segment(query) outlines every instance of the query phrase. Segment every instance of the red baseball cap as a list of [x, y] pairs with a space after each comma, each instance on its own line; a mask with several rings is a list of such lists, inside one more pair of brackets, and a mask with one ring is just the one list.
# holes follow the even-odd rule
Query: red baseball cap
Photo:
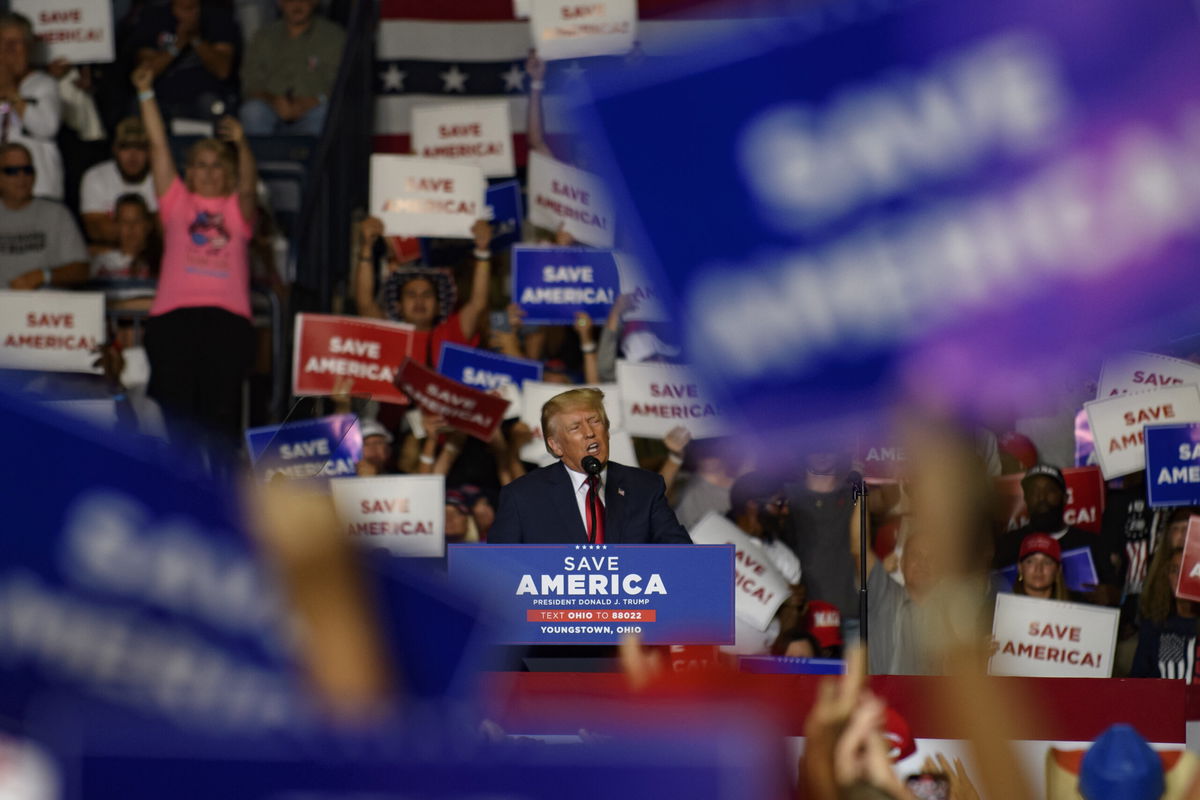
[[1018, 561], [1024, 560], [1028, 556], [1035, 553], [1041, 553], [1051, 558], [1057, 563], [1061, 563], [1061, 548], [1058, 541], [1046, 534], [1040, 533], [1031, 533], [1023, 538], [1020, 548]]
[[804, 622], [808, 631], [816, 640], [821, 647], [835, 647], [843, 644], [840, 627], [841, 623], [841, 615], [836, 606], [822, 601], [810, 601], [805, 615]]
[[890, 760], [894, 763], [904, 760], [916, 752], [916, 743], [906, 720], [893, 707], [887, 706], [884, 727], [882, 734], [888, 744]]

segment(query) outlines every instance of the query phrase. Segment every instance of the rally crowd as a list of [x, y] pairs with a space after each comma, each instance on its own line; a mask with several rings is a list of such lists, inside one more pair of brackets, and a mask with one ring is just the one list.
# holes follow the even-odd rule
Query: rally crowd
[[[244, 424], [243, 383], [256, 354], [250, 303], [251, 281], [280, 288], [268, 206], [247, 137], [321, 133], [344, 36], [309, 0], [279, 0], [280, 19], [244, 31], [229, 8], [199, 0], [172, 0], [168, 3], [134, 2], [119, 19], [117, 62], [104, 71], [57, 62], [38, 66], [31, 24], [17, 13], [0, 15], [0, 278], [12, 290], [67, 288], [105, 280], [111, 307], [146, 315], [145, 330], [112, 329], [109, 350], [144, 351], [149, 371], [143, 389], [171, 425], [195, 425], [222, 448], [240, 450]], [[1121, 608], [1117, 675], [1192, 679], [1197, 667], [1196, 607], [1173, 594], [1190, 508], [1151, 510], [1139, 474], [1109, 484], [1099, 534], [1067, 524], [1068, 485], [1059, 466], [1073, 466], [1070, 440], [1075, 407], [1056, 417], [978, 429], [971, 435], [977, 468], [990, 485], [977, 487], [978, 525], [963, 534], [965, 557], [953, 558], [909, 521], [914, 499], [902, 473], [869, 491], [870, 545], [863, 554], [849, 475], [864, 471], [862, 448], [850, 441], [807, 442], [794, 465], [763, 469], [736, 435], [700, 441], [679, 427], [659, 441], [636, 440], [639, 465], [659, 473], [680, 523], [692, 529], [709, 514], [723, 515], [754, 540], [794, 589], [766, 632], [741, 627], [733, 652], [832, 658], [859, 635], [859, 558], [868, 561], [870, 668], [873, 673], [930, 674], [942, 671], [922, 620], [947, 572], [979, 577], [972, 603], [981, 619], [990, 615], [996, 591]], [[572, 326], [529, 326], [507, 294], [507, 254], [492, 251], [493, 227], [480, 220], [471, 243], [432, 241], [430, 264], [385, 233], [382, 222], [370, 216], [357, 225], [349, 302], [364, 317], [402, 321], [415, 327], [413, 359], [433, 367], [447, 342], [540, 361], [545, 381], [570, 386], [613, 382], [617, 360], [670, 362], [680, 352], [667, 324], [625, 320], [635, 298], [619, 296], [602, 327], [581, 312]], [[437, 417], [355, 397], [352, 381], [337, 402], [360, 413], [363, 449], [359, 475], [442, 474], [446, 482], [445, 533], [451, 542], [485, 542], [495, 520], [500, 489], [539, 465], [520, 457], [536, 432], [509, 418], [489, 443], [466, 435]], [[529, 148], [553, 154], [540, 129], [544, 63], [532, 53], [526, 65], [529, 81]], [[995, 506], [990, 480], [1019, 472], [1029, 521], [1017, 526]], [[1064, 555], [1083, 550], [1095, 574], [1068, 585]], [[212, 131], [191, 145], [182, 176], [172, 154], [172, 136]], [[563, 231], [532, 230], [526, 240], [565, 245], [574, 243]], [[95, 158], [106, 142], [112, 158]]]

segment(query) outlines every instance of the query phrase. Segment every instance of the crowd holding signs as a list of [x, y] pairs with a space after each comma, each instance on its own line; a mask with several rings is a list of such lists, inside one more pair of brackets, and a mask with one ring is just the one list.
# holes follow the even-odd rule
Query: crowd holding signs
[[99, 345], [107, 340], [103, 293], [0, 291], [0, 368], [15, 369], [35, 369], [77, 372], [99, 372], [94, 365]]

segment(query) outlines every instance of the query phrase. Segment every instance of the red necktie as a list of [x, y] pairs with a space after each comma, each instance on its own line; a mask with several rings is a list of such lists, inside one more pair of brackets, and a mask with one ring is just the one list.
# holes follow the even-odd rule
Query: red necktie
[[585, 502], [587, 517], [587, 530], [589, 542], [596, 544], [603, 544], [605, 527], [604, 512], [604, 506], [600, 499], [598, 489], [600, 477], [593, 475], [588, 477], [588, 490]]

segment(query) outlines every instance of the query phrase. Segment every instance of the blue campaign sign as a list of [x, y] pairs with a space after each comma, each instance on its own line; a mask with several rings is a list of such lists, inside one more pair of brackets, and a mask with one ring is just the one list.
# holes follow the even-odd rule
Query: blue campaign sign
[[511, 644], [616, 644], [624, 634], [637, 633], [646, 644], [731, 644], [734, 640], [733, 545], [523, 545], [449, 545], [448, 566], [451, 579], [464, 585], [483, 587], [495, 612], [502, 641]]
[[526, 312], [525, 322], [532, 324], [570, 324], [578, 311], [585, 311], [598, 323], [604, 322], [614, 301], [620, 292], [620, 277], [614, 253], [610, 251], [579, 248], [516, 246], [512, 252], [512, 297]]
[[524, 217], [520, 183], [514, 179], [490, 185], [486, 190], [485, 203], [491, 213], [490, 220], [493, 227], [493, 237], [490, 244], [494, 251], [502, 250], [522, 241], [522, 224]]
[[840, 659], [807, 658], [779, 656], [743, 656], [738, 658], [738, 665], [741, 672], [756, 674], [788, 674], [833, 675], [845, 673], [845, 661]]
[[878, 410], [905, 391], [944, 398], [966, 410], [985, 411], [1027, 401], [1084, 355], [1106, 352], [1144, 324], [1160, 335], [1193, 324], [1199, 296], [1178, 291], [1193, 282], [1200, 214], [1200, 185], [1191, 181], [1190, 117], [1200, 98], [1200, 41], [1194, 4], [1185, 0], [1130, 4], [1127, 0], [1012, 0], [881, 0], [877, 2], [786, 3], [742, 37], [621, 75], [589, 71], [590, 94], [577, 125], [593, 135], [597, 165], [628, 222], [635, 252], [660, 290], [689, 347], [685, 354], [731, 409], [739, 409], [756, 429], [827, 426], [837, 418]]
[[442, 347], [438, 368], [439, 373], [467, 385], [487, 391], [500, 388], [505, 385], [514, 385], [519, 391], [525, 380], [541, 381], [543, 369], [542, 362], [508, 356], [446, 342]]
[[247, 445], [256, 474], [266, 482], [278, 475], [291, 479], [356, 475], [356, 463], [362, 459], [362, 439], [355, 414], [340, 414], [314, 419], [248, 429], [246, 433]]
[[1144, 427], [1145, 442], [1147, 487], [1149, 503], [1152, 507], [1200, 505], [1200, 423], [1165, 425], [1148, 425]]

